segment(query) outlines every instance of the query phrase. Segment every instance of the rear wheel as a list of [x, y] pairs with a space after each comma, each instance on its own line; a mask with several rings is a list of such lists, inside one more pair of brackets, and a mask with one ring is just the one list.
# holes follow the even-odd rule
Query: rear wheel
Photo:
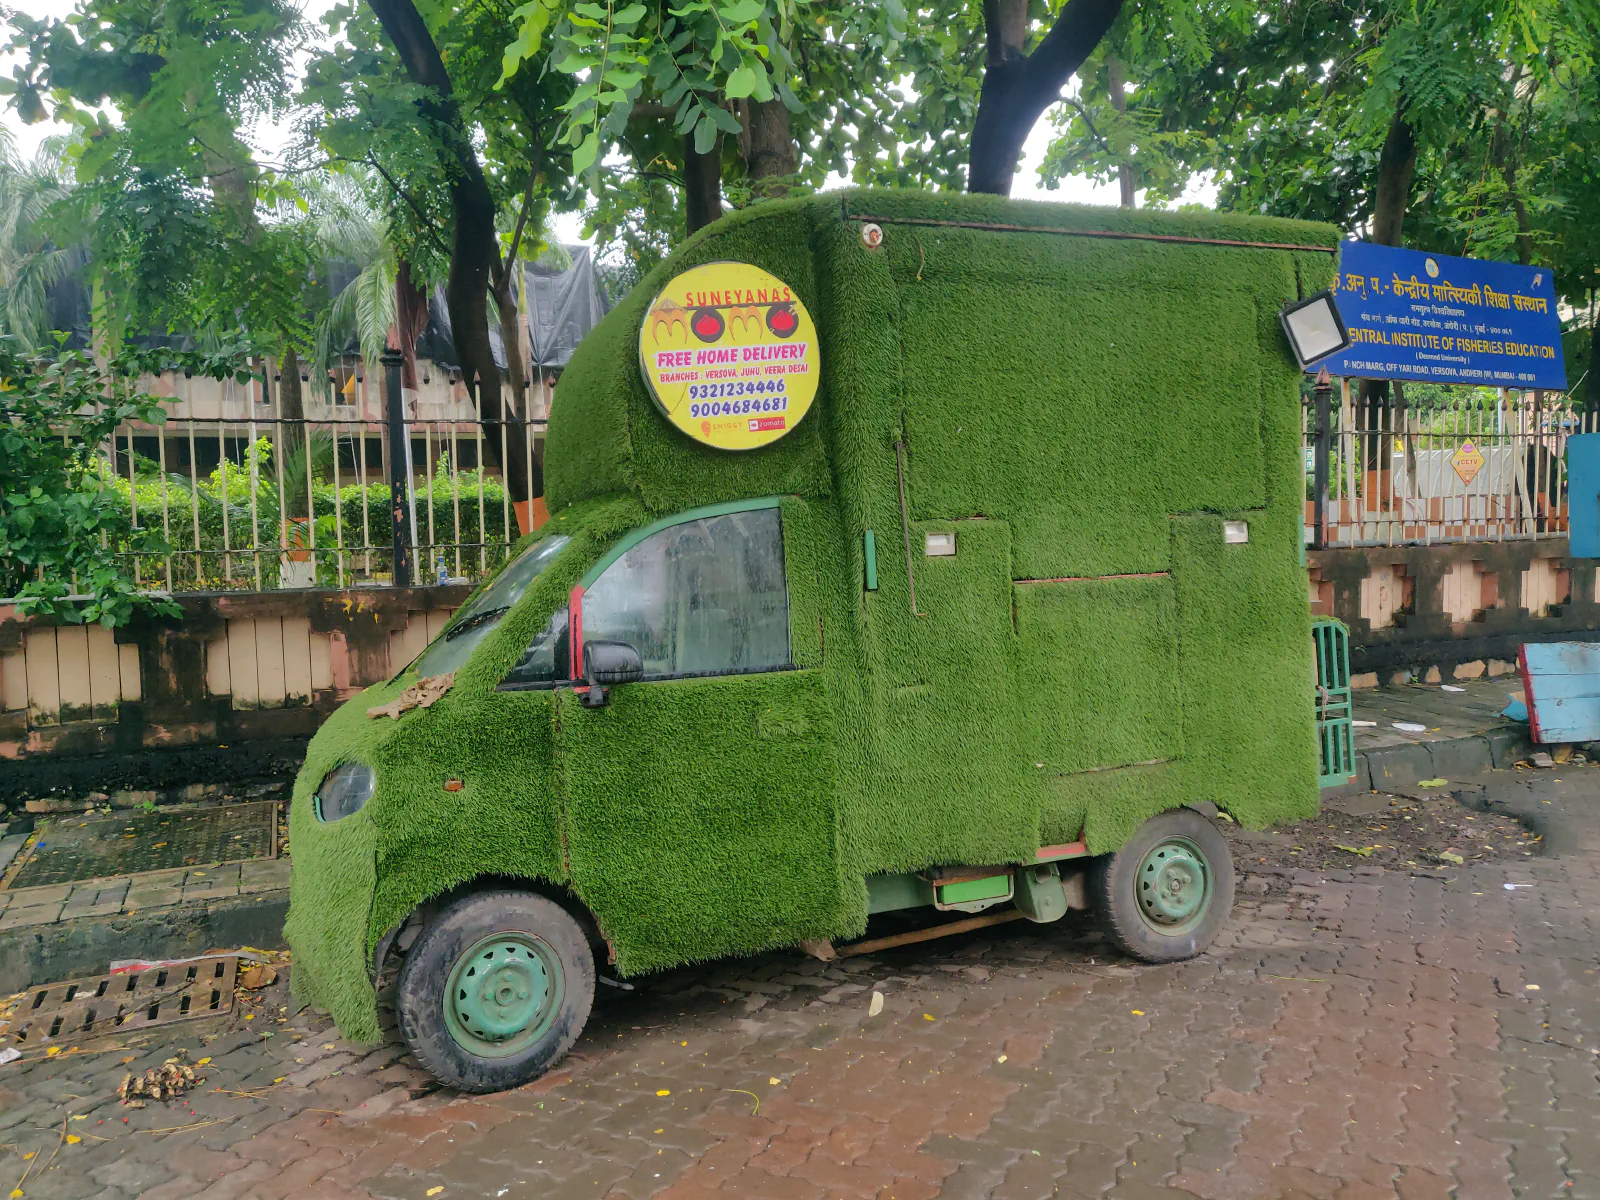
[[442, 1082], [464, 1091], [487, 1092], [514, 1087], [537, 1078], [562, 1058], [581, 1032], [594, 1002], [595, 968], [591, 950], [578, 921], [553, 901], [528, 891], [500, 890], [470, 894], [446, 908], [430, 923], [408, 953], [399, 979], [398, 1012], [401, 1030], [418, 1061]]
[[1179, 809], [1161, 813], [1144, 823], [1120, 850], [1095, 861], [1093, 886], [1104, 929], [1110, 938], [1128, 955], [1152, 963], [1179, 961], [1199, 954], [1213, 942], [1225, 924], [1231, 908], [1234, 888], [1233, 865], [1226, 841], [1211, 820], [1193, 810]]

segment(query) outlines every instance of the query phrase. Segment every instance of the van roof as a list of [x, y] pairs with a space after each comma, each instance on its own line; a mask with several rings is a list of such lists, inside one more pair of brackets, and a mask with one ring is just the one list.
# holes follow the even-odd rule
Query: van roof
[[[1218, 370], [1256, 369], [1263, 360], [1285, 361], [1274, 315], [1283, 302], [1322, 289], [1332, 277], [1339, 232], [1326, 224], [1207, 212], [1167, 212], [1045, 203], [957, 193], [852, 189], [760, 204], [726, 216], [700, 231], [653, 271], [585, 338], [556, 391], [549, 430], [546, 487], [551, 511], [591, 496], [631, 491], [655, 514], [750, 496], [790, 493], [819, 498], [839, 487], [828, 449], [846, 441], [890, 441], [903, 430], [904, 358], [944, 363], [953, 421], [961, 409], [1016, 405], [1019, 377], [1032, 375], [1030, 404], [1051, 406], [1063, 431], [1103, 404], [1139, 404], [1153, 388], [1172, 387], [1172, 372], [1152, 369], [1178, 356], [1199, 370], [1208, 356], [1191, 352], [1223, 337], [1235, 353], [1214, 359]], [[689, 267], [720, 260], [751, 262], [786, 282], [810, 309], [819, 329], [823, 382], [814, 410], [789, 436], [759, 451], [732, 454], [695, 443], [670, 426], [651, 400], [638, 365], [638, 331], [646, 308], [665, 283]], [[1016, 362], [1017, 378], [963, 372], [1001, 332], [1014, 333], [1020, 322], [1036, 333], [1037, 362]], [[919, 344], [905, 344], [905, 305], [926, 305], [936, 296], [946, 314], [934, 335], [923, 328]], [[1157, 322], [1134, 322], [1123, 339], [1097, 335], [1065, 350], [1078, 331], [1136, 311], [1159, 313]], [[886, 230], [882, 249], [863, 246], [859, 228], [871, 220]]]

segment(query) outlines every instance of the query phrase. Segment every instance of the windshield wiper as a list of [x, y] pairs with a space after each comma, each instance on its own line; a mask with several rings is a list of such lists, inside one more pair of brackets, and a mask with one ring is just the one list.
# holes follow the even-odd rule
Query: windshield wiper
[[489, 609], [476, 613], [457, 624], [445, 636], [445, 640], [450, 641], [478, 626], [498, 618], [510, 610], [511, 606], [507, 605]]

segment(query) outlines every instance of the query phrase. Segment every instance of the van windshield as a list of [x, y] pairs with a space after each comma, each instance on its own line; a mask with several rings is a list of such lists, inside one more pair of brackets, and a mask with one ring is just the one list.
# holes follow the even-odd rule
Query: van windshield
[[416, 662], [417, 673], [424, 678], [453, 672], [466, 662], [476, 648], [571, 540], [564, 534], [541, 540], [500, 573], [492, 583], [481, 591], [460, 611], [448, 630], [425, 650]]

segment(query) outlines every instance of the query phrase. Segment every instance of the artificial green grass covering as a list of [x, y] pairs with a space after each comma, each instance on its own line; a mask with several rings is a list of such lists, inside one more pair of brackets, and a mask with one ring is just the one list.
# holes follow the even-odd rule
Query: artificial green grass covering
[[[376, 1032], [365, 962], [379, 936], [423, 901], [480, 876], [510, 876], [569, 891], [593, 912], [624, 974], [864, 928], [866, 875], [935, 865], [1027, 860], [1040, 845], [1086, 836], [1093, 852], [1113, 850], [1149, 815], [1187, 802], [1213, 801], [1247, 826], [1307, 814], [1317, 803], [1309, 624], [1300, 554], [1299, 389], [1275, 319], [1283, 302], [1326, 285], [1334, 256], [1315, 252], [1064, 236], [1047, 228], [1334, 247], [1332, 228], [1263, 219], [1074, 208], [961, 196], [851, 192], [755, 206], [702, 230], [607, 317], [575, 354], [554, 404], [545, 464], [552, 526], [574, 541], [459, 673], [453, 690], [431, 709], [373, 723], [363, 713], [408, 679], [352, 701], [314, 739], [292, 813], [295, 878], [290, 924], [298, 984], [354, 1037]], [[781, 495], [795, 671], [619, 686], [607, 708], [583, 709], [569, 693], [492, 690], [573, 585], [627, 530], [701, 504]], [[821, 332], [822, 388], [804, 424], [768, 449], [737, 455], [714, 451], [674, 431], [647, 397], [637, 362], [638, 321], [661, 285], [684, 268], [721, 258], [748, 261], [786, 280], [811, 310]], [[316, 781], [348, 756], [375, 763], [380, 791], [362, 814], [325, 827], [308, 814]], [[863, 532], [876, 533], [878, 590], [864, 590]], [[883, 222], [884, 247], [868, 250], [851, 212]], [[955, 556], [924, 556], [927, 532], [955, 533]], [[1248, 544], [1223, 544], [1224, 519], [1248, 521]], [[1005, 232], [925, 223], [939, 220], [1029, 227]]]

